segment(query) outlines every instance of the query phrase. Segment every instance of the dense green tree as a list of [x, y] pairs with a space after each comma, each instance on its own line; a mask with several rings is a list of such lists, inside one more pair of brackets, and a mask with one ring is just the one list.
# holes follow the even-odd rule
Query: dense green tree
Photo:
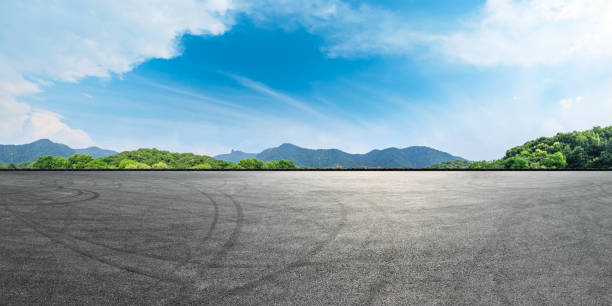
[[[127, 151], [111, 156], [100, 158], [104, 163], [108, 164], [110, 168], [128, 168], [127, 166], [139, 168], [145, 168], [142, 164], [155, 168], [162, 166], [164, 164], [169, 168], [183, 169], [209, 167], [200, 165], [209, 165], [211, 169], [259, 169], [266, 168], [266, 164], [260, 160], [254, 159], [243, 161], [241, 165], [232, 162], [217, 160], [211, 157], [203, 155], [197, 155], [189, 153], [175, 153], [154, 149], [139, 149], [134, 151]], [[267, 167], [287, 169], [296, 168], [295, 163], [288, 161], [281, 161], [268, 163]]]
[[94, 160], [92, 156], [84, 154], [74, 154], [68, 158], [70, 168], [79, 169], [81, 169], [86, 168], [87, 164], [93, 161]]
[[527, 159], [520, 157], [512, 157], [505, 160], [504, 160], [503, 164], [504, 168], [509, 169], [522, 169], [529, 168], [529, 163]]
[[566, 159], [562, 152], [557, 152], [553, 154], [549, 154], [542, 160], [541, 164], [547, 168], [565, 168], [567, 165]]
[[147, 169], [151, 168], [150, 166], [144, 163], [139, 162], [132, 160], [127, 159], [121, 161], [118, 168], [121, 169]]
[[42, 169], [50, 169], [52, 168], [53, 160], [53, 156], [47, 155], [43, 156], [41, 156], [32, 164], [33, 168]]
[[506, 154], [499, 162], [505, 165], [510, 165], [514, 162], [513, 158], [519, 157], [527, 160], [529, 168], [539, 168], [543, 167], [550, 168], [609, 168], [608, 156], [612, 153], [612, 126], [603, 128], [601, 127], [595, 127], [591, 130], [579, 132], [564, 133], [560, 133], [552, 137], [543, 137], [527, 142], [523, 145], [512, 148], [506, 152]]
[[607, 151], [600, 154], [600, 156], [593, 159], [587, 163], [586, 168], [601, 168], [608, 169], [612, 168], [612, 152]]
[[108, 169], [109, 167], [109, 165], [104, 162], [104, 161], [100, 159], [96, 159], [87, 163], [84, 168], [91, 169]]
[[426, 167], [429, 169], [465, 169], [470, 167], [472, 163], [472, 162], [464, 160], [451, 160], [453, 161], [449, 161], [436, 164]]
[[10, 163], [7, 167], [9, 169], [17, 169], [17, 167], [14, 163]]
[[53, 156], [52, 168], [59, 169], [67, 169], [71, 168], [71, 166], [69, 160], [66, 158], [55, 156], [54, 158]]
[[567, 163], [569, 168], [580, 168], [586, 165], [589, 161], [589, 157], [585, 150], [580, 146], [577, 146], [568, 154], [567, 159]]
[[278, 169], [279, 167], [279, 162], [277, 161], [269, 161], [264, 163], [264, 169]]
[[483, 160], [481, 161], [476, 161], [470, 164], [468, 168], [473, 169], [480, 169], [493, 168], [493, 167], [492, 163]]
[[221, 170], [222, 169], [238, 169], [242, 168], [237, 164], [232, 162], [225, 162], [220, 165]]
[[155, 169], [166, 169], [171, 168], [164, 162], [160, 161], [160, 162], [153, 164], [151, 167]]
[[247, 169], [260, 169], [264, 168], [264, 162], [261, 161], [255, 158], [250, 158], [252, 159], [244, 159], [240, 161], [239, 161], [238, 165], [242, 168]]
[[295, 169], [299, 168], [291, 161], [287, 160], [282, 160], [278, 161], [278, 168], [281, 169]]
[[203, 164], [200, 164], [192, 167], [192, 169], [212, 169], [212, 166], [210, 164], [206, 164], [207, 163]]
[[37, 159], [32, 165], [33, 168], [42, 169], [63, 169], [70, 168], [70, 165], [68, 159], [61, 157], [55, 157], [48, 155], [44, 156], [42, 156]]
[[214, 159], [208, 156], [198, 155], [187, 153], [172, 153], [167, 151], [163, 151], [155, 149], [139, 149], [134, 151], [125, 151], [113, 156], [103, 157], [104, 161], [110, 165], [119, 167], [120, 162], [127, 159], [146, 164], [151, 166], [160, 162], [165, 163], [170, 168], [189, 168], [201, 164], [209, 164], [214, 168], [222, 168], [226, 166], [226, 162]]

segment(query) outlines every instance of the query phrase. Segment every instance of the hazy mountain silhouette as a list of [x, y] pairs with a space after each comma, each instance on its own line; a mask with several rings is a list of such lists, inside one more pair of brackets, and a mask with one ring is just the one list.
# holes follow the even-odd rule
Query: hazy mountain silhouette
[[454, 160], [463, 160], [463, 158], [424, 146], [414, 146], [401, 149], [397, 148], [389, 148], [382, 150], [373, 150], [365, 154], [350, 154], [337, 149], [310, 149], [302, 148], [292, 144], [286, 143], [277, 147], [267, 149], [259, 153], [247, 153], [240, 151], [233, 151], [231, 153], [214, 156], [214, 158], [228, 161], [237, 162], [242, 159], [249, 158], [256, 158], [263, 161], [284, 160], [282, 159], [293, 161], [296, 165], [315, 168], [331, 168], [335, 167], [350, 168], [378, 167], [383, 168], [422, 168], [442, 162]]
[[248, 153], [237, 150], [232, 150], [231, 153], [214, 156], [215, 159], [223, 160], [232, 162], [236, 163], [243, 159], [254, 158], [256, 158], [257, 153]]
[[118, 152], [115, 151], [102, 149], [98, 147], [91, 147], [83, 149], [73, 149], [68, 146], [67, 145], [53, 142], [47, 139], [41, 139], [28, 144], [18, 145], [0, 145], [0, 163], [13, 163], [30, 162], [35, 161], [38, 157], [46, 155], [68, 157], [78, 153], [91, 155], [95, 158], [117, 154]]

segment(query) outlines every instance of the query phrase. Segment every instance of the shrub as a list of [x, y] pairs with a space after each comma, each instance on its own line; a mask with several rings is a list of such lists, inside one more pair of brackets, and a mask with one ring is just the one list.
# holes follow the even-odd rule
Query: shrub
[[155, 169], [166, 169], [170, 167], [165, 163], [163, 162], [158, 162], [158, 163], [153, 164], [151, 167]]
[[137, 162], [133, 160], [125, 159], [127, 160], [122, 160], [119, 165], [119, 169], [147, 169], [151, 168], [150, 166], [144, 163], [138, 162]]
[[193, 166], [192, 169], [212, 169], [212, 166], [209, 164], [198, 164], [200, 165]]
[[549, 154], [542, 160], [541, 164], [545, 166], [547, 168], [565, 168], [567, 165], [566, 159], [562, 152], [557, 152], [553, 154]]
[[241, 169], [241, 168], [238, 164], [231, 162], [224, 162], [221, 166], [222, 169]]
[[264, 162], [261, 161], [255, 158], [250, 158], [252, 159], [244, 159], [238, 162], [238, 164], [241, 168], [248, 169], [260, 169], [264, 168]]
[[279, 163], [276, 161], [269, 161], [264, 163], [264, 168], [267, 169], [278, 169], [279, 167]]
[[85, 166], [85, 168], [90, 169], [108, 169], [109, 167], [110, 166], [103, 161], [99, 159], [98, 159], [88, 162]]
[[68, 158], [69, 163], [67, 167], [78, 169], [82, 169], [87, 167], [85, 166], [90, 162], [94, 160], [92, 156], [84, 154], [75, 154]]
[[48, 169], [52, 168], [53, 161], [53, 157], [49, 155], [44, 155], [46, 156], [41, 156], [37, 158], [37, 160], [32, 164], [33, 168], [42, 169]]
[[503, 161], [503, 164], [504, 168], [511, 169], [520, 169], [529, 168], [529, 163], [526, 159], [519, 157], [513, 157], [507, 159]]
[[281, 169], [294, 169], [298, 168], [292, 161], [286, 160], [282, 160], [278, 161], [278, 168]]

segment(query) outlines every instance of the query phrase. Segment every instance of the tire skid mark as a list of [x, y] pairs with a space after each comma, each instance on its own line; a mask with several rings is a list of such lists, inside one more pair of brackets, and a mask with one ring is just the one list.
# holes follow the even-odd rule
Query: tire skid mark
[[226, 257], [228, 252], [235, 246], [239, 238], [240, 233], [244, 222], [244, 215], [242, 206], [234, 199], [232, 195], [222, 192], [222, 194], [230, 200], [234, 206], [236, 211], [236, 219], [235, 226], [227, 241], [223, 245], [220, 250], [217, 251], [215, 255], [211, 261], [207, 266], [209, 268], [215, 268], [220, 267], [222, 260]]
[[[77, 190], [81, 193], [78, 195], [82, 195], [84, 193], [91, 193], [90, 197], [83, 199], [76, 199], [65, 201], [46, 203], [31, 203], [11, 204], [6, 204], [3, 206], [32, 206], [37, 207], [54, 206], [58, 206], [70, 204], [92, 200], [97, 198], [100, 196], [99, 193], [93, 191], [82, 189], [74, 189], [72, 190]], [[76, 196], [72, 196], [73, 199]]]
[[[65, 215], [65, 219], [61, 230], [59, 231], [63, 234], [67, 231], [70, 226], [74, 223], [74, 205], [68, 205], [67, 207], [67, 211]], [[77, 189], [77, 195], [71, 198], [79, 197], [78, 196], [84, 193], [81, 189]], [[58, 184], [56, 179], [55, 183], [59, 185], [58, 186], [59, 189], [63, 189], [64, 187]], [[74, 185], [74, 180], [71, 179], [71, 181], [70, 186]], [[39, 208], [38, 206], [35, 210]], [[98, 196], [99, 198], [99, 193]]]
[[[378, 270], [380, 274], [368, 287], [366, 295], [357, 302], [358, 305], [374, 305], [375, 300], [387, 286], [391, 283], [388, 279], [393, 272], [392, 265], [389, 263], [392, 261], [392, 257], [386, 254], [383, 254], [382, 263], [378, 263]], [[391, 219], [386, 211], [378, 205], [373, 200], [366, 200], [371, 209], [382, 215], [384, 222], [378, 222], [378, 224], [387, 224], [391, 223]], [[361, 249], [365, 249], [372, 241], [365, 240]], [[370, 236], [374, 235], [372, 232]]]
[[[216, 228], [219, 218], [219, 206], [217, 202], [207, 193], [197, 188], [187, 184], [183, 184], [181, 183], [175, 182], [176, 184], [184, 186], [196, 191], [206, 197], [212, 205], [214, 210], [212, 222], [203, 238], [200, 241], [201, 245], [202, 244], [207, 241], [211, 238], [213, 233]], [[192, 257], [190, 260], [193, 259]]]
[[[41, 209], [51, 206], [51, 207], [60, 205], [60, 203], [65, 204], [72, 204], [76, 203], [89, 201], [98, 198], [99, 194], [96, 192], [85, 190], [87, 192], [91, 193], [92, 197], [87, 198], [83, 199], [75, 199], [70, 201], [49, 203], [36, 205], [34, 209], [30, 213], [30, 215], [34, 215], [36, 212], [40, 212]], [[64, 235], [68, 229], [74, 222], [74, 214], [73, 210], [75, 205], [66, 205], [67, 209], [64, 217], [64, 221], [61, 229], [55, 231], [60, 234]], [[83, 190], [78, 189], [80, 192], [80, 194], [83, 194]], [[44, 226], [49, 230], [50, 230], [48, 226]]]
[[[128, 272], [130, 272], [157, 279], [160, 281], [168, 281], [168, 277], [162, 279], [159, 276], [137, 268], [126, 265], [117, 264], [109, 260], [105, 259], [90, 252], [84, 250], [65, 241], [77, 240], [102, 247], [110, 250], [137, 255], [142, 255], [135, 252], [131, 252], [127, 250], [122, 250], [118, 248], [114, 248], [104, 244], [95, 242], [91, 240], [73, 236], [65, 233], [69, 223], [73, 216], [72, 211], [73, 206], [70, 204], [69, 209], [66, 213], [68, 221], [66, 221], [63, 228], [58, 231], [53, 231], [31, 220], [26, 219], [21, 216], [15, 215], [23, 221], [29, 227], [51, 240], [52, 242], [60, 244], [77, 253], [100, 262]], [[93, 196], [89, 198], [68, 201], [34, 205], [38, 208], [52, 205], [66, 204], [89, 201], [99, 197], [99, 193], [87, 190], [83, 190], [92, 194]], [[165, 260], [155, 256], [145, 256], [144, 257], [160, 260]], [[43, 232], [42, 228], [46, 228], [47, 232]], [[83, 191], [79, 189], [74, 189], [79, 191], [83, 194]], [[16, 214], [11, 210], [8, 211], [14, 214]], [[171, 282], [178, 282], [178, 280], [174, 280]], [[55, 232], [52, 234], [49, 232]]]
[[70, 238], [88, 243], [94, 245], [110, 250], [115, 251], [121, 253], [133, 255], [146, 258], [169, 262], [178, 263], [183, 261], [177, 260], [167, 257], [150, 254], [144, 254], [142, 250], [132, 250], [119, 247], [115, 247], [88, 239], [81, 237], [74, 236], [67, 234]]
[[[236, 211], [236, 220], [234, 228], [228, 239], [223, 245], [215, 254], [213, 258], [209, 263], [201, 265], [198, 273], [200, 277], [204, 274], [206, 269], [215, 268], [224, 268], [228, 266], [220, 264], [227, 254], [234, 246], [238, 240], [244, 219], [242, 206], [230, 195], [221, 191], [216, 190], [228, 198], [234, 206]], [[215, 207], [215, 212], [214, 225], [216, 226], [219, 214], [218, 203], [207, 193], [197, 188], [190, 185], [183, 185], [196, 190], [208, 198]], [[188, 294], [185, 293], [191, 289], [184, 285], [181, 289], [182, 294], [173, 300], [172, 304], [186, 304], [185, 300], [189, 298]], [[212, 235], [214, 229], [212, 226], [209, 232], [206, 236], [207, 241]], [[226, 181], [221, 186], [225, 185]]]
[[180, 280], [167, 278], [163, 278], [153, 273], [137, 268], [117, 263], [107, 259], [102, 256], [98, 256], [92, 252], [87, 251], [80, 248], [59, 237], [61, 235], [55, 235], [43, 230], [41, 225], [22, 216], [18, 213], [7, 207], [3, 207], [8, 211], [25, 225], [33, 230], [37, 233], [47, 238], [55, 243], [59, 244], [80, 255], [126, 272], [128, 272], [155, 279], [160, 279], [163, 281], [173, 283], [180, 283]]
[[[255, 280], [249, 282], [243, 285], [226, 290], [222, 290], [217, 299], [221, 299], [236, 295], [243, 295], [255, 288], [265, 284], [276, 280], [281, 275], [297, 268], [309, 265], [311, 265], [310, 259], [320, 253], [323, 249], [334, 241], [346, 224], [347, 218], [347, 212], [345, 207], [341, 202], [336, 200], [336, 204], [339, 206], [340, 214], [340, 220], [332, 231], [328, 233], [326, 239], [318, 243], [303, 256], [299, 258], [295, 261], [277, 270], [271, 272]], [[210, 301], [206, 301], [205, 304], [216, 304]]]
[[[52, 200], [58, 201], [56, 200], [71, 199], [77, 197], [83, 194], [83, 190], [79, 189], [71, 188], [66, 188], [62, 190], [65, 190], [76, 191], [76, 194], [71, 194], [63, 196], [54, 199]], [[28, 194], [27, 196], [27, 200], [29, 201], [36, 200], [47, 200], [47, 199], [44, 195], [32, 194]], [[0, 195], [7, 196], [19, 195], [23, 197], [24, 196], [23, 191], [19, 191], [21, 192], [5, 193], [0, 194]], [[42, 204], [31, 204], [24, 203], [20, 204], [15, 204], [13, 205], [27, 206], [31, 206], [40, 205]], [[53, 202], [49, 204], [53, 205]]]
[[213, 219], [209, 228], [207, 232], [203, 238], [202, 237], [202, 242], [205, 242], [209, 240], [211, 236], [217, 225], [219, 217], [219, 206], [217, 202], [207, 193], [195, 187], [186, 184], [182, 184], [177, 182], [176, 183], [180, 185], [185, 186], [194, 190], [205, 196], [210, 202], [212, 204], [214, 211]]
[[[186, 248], [188, 254], [187, 255], [185, 260], [175, 260], [167, 257], [154, 255], [150, 254], [142, 254], [143, 250], [132, 250], [124, 248], [119, 247], [115, 247], [89, 239], [71, 235], [67, 235], [71, 237], [70, 238], [81, 241], [104, 248], [110, 250], [121, 253], [133, 255], [145, 258], [153, 259], [161, 261], [169, 262], [177, 264], [175, 267], [175, 271], [179, 266], [183, 266], [192, 260], [192, 257], [190, 247], [184, 242], [182, 243]], [[162, 282], [172, 278], [172, 272], [164, 273], [164, 276], [160, 276], [154, 277], [158, 280], [147, 288], [150, 288]], [[113, 179], [112, 182], [114, 185], [112, 189], [117, 190], [122, 189], [122, 184], [119, 182]], [[139, 205], [127, 205], [123, 204], [120, 206], [126, 206], [139, 207]], [[181, 282], [181, 280], [176, 277], [175, 282]]]
[[[207, 193], [197, 188], [187, 184], [180, 183], [176, 180], [174, 180], [175, 184], [187, 187], [198, 192], [203, 195], [209, 200], [212, 205], [214, 210], [213, 219], [205, 236], [201, 239], [200, 244], [202, 245], [209, 240], [217, 225], [219, 217], [219, 207], [217, 202]], [[175, 271], [183, 267], [194, 260], [195, 255], [192, 251], [190, 246], [186, 244], [187, 249], [189, 253], [184, 260], [175, 262], [177, 263], [174, 267]], [[158, 281], [150, 285], [148, 288], [156, 287], [160, 283], [159, 279]], [[187, 290], [187, 286], [183, 285], [180, 289], [181, 292], [185, 292]]]

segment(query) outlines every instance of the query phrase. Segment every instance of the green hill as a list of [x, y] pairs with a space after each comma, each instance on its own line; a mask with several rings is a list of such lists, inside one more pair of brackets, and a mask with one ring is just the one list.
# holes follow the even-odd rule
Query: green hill
[[159, 167], [164, 168], [163, 164], [168, 168], [192, 168], [199, 165], [204, 168], [235, 168], [235, 163], [215, 159], [211, 157], [203, 155], [197, 155], [190, 153], [172, 153], [168, 151], [164, 151], [155, 149], [146, 149], [144, 148], [133, 151], [125, 151], [115, 155], [100, 158], [101, 161], [112, 167], [122, 168], [121, 163], [127, 160], [147, 165], [151, 167], [157, 164]]
[[602, 128], [597, 126], [590, 130], [580, 132], [576, 131], [569, 133], [559, 133], [552, 137], [543, 137], [527, 142], [521, 146], [517, 146], [507, 151], [505, 156], [501, 159], [495, 162], [495, 166], [507, 168], [612, 168], [612, 126]]
[[481, 168], [524, 169], [544, 169], [559, 168], [582, 169], [612, 169], [612, 126], [602, 128], [597, 126], [590, 130], [565, 133], [559, 133], [552, 137], [542, 137], [529, 141], [522, 145], [511, 148], [501, 159], [492, 161], [477, 161], [470, 164], [469, 168], [477, 169]]
[[130, 151], [126, 151], [110, 156], [102, 157], [95, 159], [92, 156], [84, 154], [75, 154], [67, 158], [48, 155], [39, 157], [35, 162], [21, 167], [25, 168], [29, 167], [39, 169], [293, 169], [297, 168], [293, 162], [284, 160], [264, 162], [253, 158], [241, 160], [237, 163], [214, 159], [208, 156], [189, 153], [175, 153], [154, 149], [145, 149]]

